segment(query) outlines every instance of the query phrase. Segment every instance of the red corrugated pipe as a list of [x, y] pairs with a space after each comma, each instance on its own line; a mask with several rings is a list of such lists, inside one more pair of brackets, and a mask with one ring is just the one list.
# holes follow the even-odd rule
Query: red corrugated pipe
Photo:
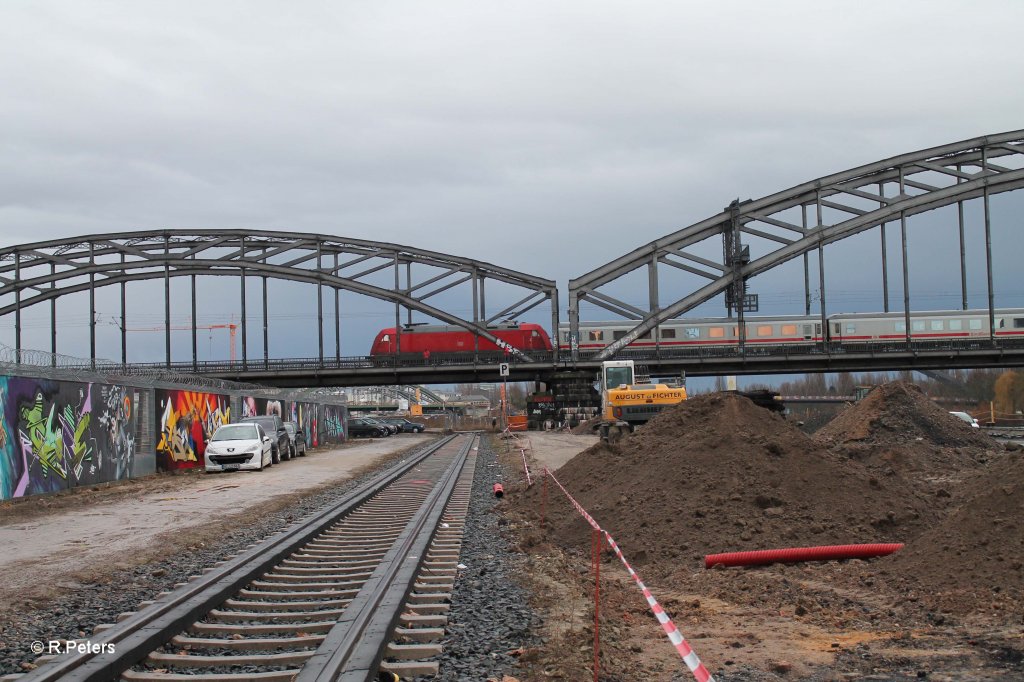
[[857, 558], [871, 558], [889, 555], [903, 548], [904, 543], [873, 543], [871, 544], [855, 544], [777, 549], [713, 554], [705, 556], [705, 568], [711, 568], [717, 565], [726, 566], [743, 566], [810, 561], [824, 561]]
[[502, 484], [496, 482], [493, 486], [493, 493], [496, 498], [502, 498], [504, 493]]

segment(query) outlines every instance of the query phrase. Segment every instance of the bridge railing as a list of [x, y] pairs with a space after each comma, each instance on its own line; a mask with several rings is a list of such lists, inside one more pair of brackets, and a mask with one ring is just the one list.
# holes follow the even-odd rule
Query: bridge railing
[[15, 372], [30, 369], [36, 373], [60, 379], [78, 378], [83, 381], [92, 381], [97, 376], [113, 380], [128, 380], [135, 386], [148, 386], [160, 383], [170, 383], [197, 388], [262, 390], [268, 387], [258, 384], [221, 379], [191, 371], [191, 366], [169, 368], [164, 365], [141, 363], [121, 363], [110, 360], [90, 359], [32, 349], [15, 349], [0, 343], [0, 372], [7, 371]]

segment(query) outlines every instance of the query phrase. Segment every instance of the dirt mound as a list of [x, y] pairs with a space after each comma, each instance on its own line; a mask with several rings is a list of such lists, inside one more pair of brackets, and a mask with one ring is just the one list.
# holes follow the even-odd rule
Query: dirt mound
[[978, 468], [990, 459], [996, 446], [992, 439], [927, 398], [916, 384], [905, 382], [893, 382], [875, 388], [865, 399], [843, 411], [833, 420], [814, 434], [816, 442], [844, 456], [864, 461], [869, 467], [908, 476], [917, 487], [941, 489], [955, 483], [962, 473]]
[[[651, 575], [663, 575], [684, 563], [696, 569], [704, 553], [819, 544], [903, 541], [920, 533], [935, 518], [926, 501], [897, 477], [875, 477], [860, 463], [828, 452], [780, 416], [754, 405], [750, 400], [729, 393], [695, 397], [663, 413], [614, 447], [600, 444], [581, 453], [558, 470], [557, 477], [618, 541], [631, 559], [647, 566]], [[555, 490], [550, 496], [552, 539], [565, 547], [587, 547], [588, 528]], [[524, 509], [538, 509], [539, 485], [519, 498]]]
[[593, 435], [597, 433], [597, 427], [602, 420], [601, 417], [595, 417], [588, 420], [581, 422], [570, 430], [571, 433], [578, 435]]
[[815, 434], [815, 439], [821, 442], [840, 444], [854, 443], [875, 446], [889, 446], [922, 442], [933, 446], [992, 448], [993, 444], [989, 438], [926, 397], [917, 385], [906, 382], [898, 381], [882, 385], [871, 391], [866, 398], [844, 411]]
[[887, 560], [891, 572], [918, 586], [923, 593], [944, 607], [956, 612], [983, 610], [1003, 610], [1024, 611], [1024, 501], [1024, 458], [1017, 454], [1006, 454], [991, 462], [985, 470], [964, 485], [953, 497], [960, 505], [939, 523], [908, 544], [905, 549]]

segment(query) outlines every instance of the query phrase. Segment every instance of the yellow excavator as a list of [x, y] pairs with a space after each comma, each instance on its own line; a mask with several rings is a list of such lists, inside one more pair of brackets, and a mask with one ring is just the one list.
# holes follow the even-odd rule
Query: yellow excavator
[[600, 378], [602, 402], [601, 420], [598, 427], [602, 441], [615, 442], [625, 434], [630, 433], [665, 409], [678, 404], [687, 398], [685, 387], [670, 386], [666, 384], [652, 384], [649, 379], [639, 382], [633, 360], [603, 361]]

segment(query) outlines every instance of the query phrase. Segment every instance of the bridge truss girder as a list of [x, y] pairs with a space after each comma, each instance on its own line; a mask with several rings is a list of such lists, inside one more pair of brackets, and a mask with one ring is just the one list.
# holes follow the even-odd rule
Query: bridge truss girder
[[[648, 244], [569, 282], [569, 322], [574, 361], [578, 358], [579, 304], [586, 301], [627, 319], [639, 319], [639, 324], [597, 353], [595, 359], [606, 359], [668, 319], [673, 319], [724, 292], [734, 302], [742, 341], [746, 280], [803, 255], [807, 289], [808, 255], [817, 251], [823, 322], [825, 314], [823, 247], [881, 225], [885, 309], [889, 309], [884, 226], [891, 221], [901, 223], [905, 310], [909, 317], [907, 276], [906, 217], [958, 203], [963, 307], [967, 308], [963, 202], [983, 197], [990, 320], [991, 330], [994, 306], [989, 199], [992, 194], [1024, 188], [1024, 130], [964, 141], [901, 155], [808, 182], [764, 198], [734, 203], [718, 214]], [[708, 283], [674, 302], [662, 306], [659, 299], [658, 264], [668, 266], [706, 278]], [[648, 278], [648, 305], [646, 309], [626, 303], [600, 291], [601, 287], [646, 266]], [[766, 254], [750, 261], [743, 250], [740, 235], [753, 235], [776, 246]], [[718, 235], [723, 241], [721, 260], [694, 254], [687, 249]], [[798, 208], [801, 218], [799, 224], [781, 215]], [[839, 216], [833, 221], [824, 220], [826, 212]], [[807, 293], [807, 311], [810, 315], [810, 297]]]
[[[396, 344], [401, 348], [402, 308], [406, 308], [409, 324], [414, 310], [441, 321], [464, 328], [501, 347], [508, 346], [485, 329], [489, 323], [517, 317], [545, 302], [550, 302], [553, 329], [558, 325], [558, 296], [556, 282], [479, 261], [401, 245], [323, 235], [265, 231], [221, 230], [164, 230], [88, 236], [0, 248], [0, 318], [14, 315], [16, 352], [21, 350], [22, 331], [21, 314], [28, 307], [50, 302], [52, 352], [56, 353], [56, 300], [62, 296], [88, 290], [90, 298], [90, 358], [96, 362], [96, 289], [117, 285], [121, 291], [121, 362], [126, 363], [126, 286], [129, 282], [162, 279], [164, 283], [166, 365], [171, 366], [171, 278], [191, 277], [192, 343], [194, 365], [196, 361], [196, 276], [240, 277], [242, 364], [248, 364], [245, 280], [252, 276], [263, 280], [264, 361], [267, 353], [267, 279], [276, 279], [317, 284], [319, 355], [322, 364], [324, 356], [324, 288], [333, 289], [335, 321], [339, 320], [339, 291], [348, 291], [395, 303]], [[467, 320], [432, 304], [430, 298], [469, 282], [473, 317]], [[495, 313], [488, 314], [485, 302], [485, 283], [488, 279], [525, 290], [523, 298]], [[393, 271], [393, 285], [388, 288], [370, 280], [376, 273]], [[428, 273], [414, 280], [413, 265], [424, 266]], [[529, 362], [523, 352], [509, 348], [510, 352]], [[340, 355], [340, 340], [336, 329], [336, 355]]]

